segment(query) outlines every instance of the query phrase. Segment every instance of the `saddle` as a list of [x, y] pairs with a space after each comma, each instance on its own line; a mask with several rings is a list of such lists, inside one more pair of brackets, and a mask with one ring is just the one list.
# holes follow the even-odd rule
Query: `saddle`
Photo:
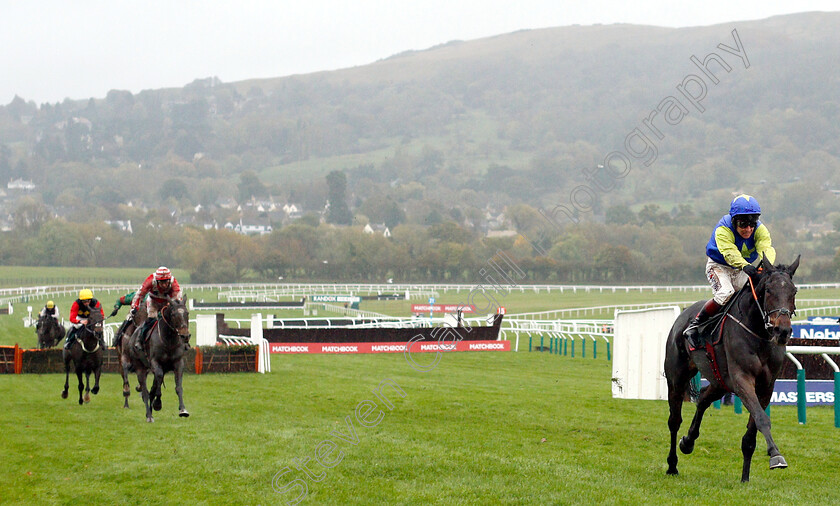
[[710, 317], [704, 322], [697, 327], [700, 338], [704, 344], [697, 348], [689, 348], [689, 351], [693, 351], [705, 349], [705, 342], [713, 346], [719, 344], [722, 337], [721, 327], [724, 319], [738, 298], [741, 292], [748, 288], [746, 284], [741, 290], [732, 296], [726, 304], [714, 315]]

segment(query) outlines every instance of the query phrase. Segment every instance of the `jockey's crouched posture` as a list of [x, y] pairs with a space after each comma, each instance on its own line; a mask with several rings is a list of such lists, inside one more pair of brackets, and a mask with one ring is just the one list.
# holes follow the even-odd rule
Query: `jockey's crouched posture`
[[731, 297], [747, 283], [749, 277], [756, 275], [758, 271], [752, 264], [764, 255], [770, 263], [775, 263], [775, 251], [772, 246], [770, 233], [766, 226], [758, 219], [762, 211], [755, 197], [743, 194], [736, 197], [731, 204], [729, 214], [723, 216], [715, 227], [706, 247], [707, 260], [705, 272], [713, 290], [714, 297], [707, 301], [686, 329], [684, 333], [692, 350], [704, 347], [698, 327], [716, 313], [728, 302]]
[[[99, 301], [93, 298], [92, 290], [88, 289], [82, 289], [77, 300], [72, 303], [70, 311], [69, 318], [72, 325], [67, 335], [64, 348], [69, 349], [75, 340], [80, 328], [88, 323], [91, 312], [98, 311], [104, 321], [104, 312]], [[99, 344], [102, 349], [106, 348], [103, 335], [99, 334]]]
[[55, 319], [56, 323], [60, 325], [59, 315], [59, 311], [54, 302], [55, 301], [49, 300], [41, 310], [39, 313], [39, 320], [36, 324], [36, 329], [40, 329], [40, 319], [45, 316], [49, 316]]
[[159, 311], [168, 303], [167, 298], [178, 299], [182, 296], [178, 281], [172, 275], [168, 268], [161, 266], [152, 274], [148, 276], [134, 296], [131, 303], [132, 308], [129, 317], [133, 316], [142, 300], [146, 297], [147, 318], [140, 330], [140, 338], [134, 343], [134, 347], [140, 356], [145, 356], [144, 348], [148, 338], [148, 333], [159, 317]]

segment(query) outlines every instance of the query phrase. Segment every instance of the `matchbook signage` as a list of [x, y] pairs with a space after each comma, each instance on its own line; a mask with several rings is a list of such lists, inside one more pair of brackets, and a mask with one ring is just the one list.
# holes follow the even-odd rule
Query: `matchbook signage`
[[[405, 353], [408, 342], [385, 342], [383, 343], [269, 343], [270, 353], [281, 354], [314, 353], [348, 354], [367, 353]], [[442, 342], [432, 341], [416, 341], [411, 344], [410, 353], [427, 352], [482, 351], [510, 351], [510, 341], [457, 341], [453, 349], [451, 341]]]
[[456, 313], [459, 309], [464, 313], [475, 313], [475, 307], [471, 305], [467, 306], [456, 304], [411, 304], [411, 313], [426, 313], [430, 312], [439, 313]]
[[335, 303], [353, 303], [357, 304], [361, 301], [361, 297], [357, 296], [339, 295], [313, 295], [309, 298], [312, 302]]

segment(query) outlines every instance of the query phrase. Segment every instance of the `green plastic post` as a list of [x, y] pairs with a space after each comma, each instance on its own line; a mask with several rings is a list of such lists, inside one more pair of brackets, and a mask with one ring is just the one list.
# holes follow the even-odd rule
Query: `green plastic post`
[[533, 337], [529, 335], [529, 352], [533, 351], [532, 350], [532, 343]]
[[597, 340], [594, 340], [593, 343], [593, 359], [597, 359]]
[[549, 352], [551, 354], [553, 354], [554, 350], [554, 343], [555, 339], [554, 336], [549, 336], [549, 343], [550, 341]]
[[801, 425], [806, 423], [806, 399], [805, 373], [804, 369], [797, 369], [797, 403], [798, 421]]
[[840, 372], [834, 372], [834, 406], [835, 422], [834, 424], [835, 428], [840, 428], [840, 404], [837, 402], [840, 401]]
[[738, 396], [734, 396], [734, 413], [737, 414], [742, 414], [742, 402], [741, 400]]
[[610, 342], [608, 339], [606, 344], [607, 348], [607, 360], [610, 361], [611, 361], [611, 351]]
[[719, 400], [717, 400], [713, 402], [713, 405], [714, 409], [721, 409], [721, 401]]
[[541, 352], [544, 351], [544, 337], [542, 334], [540, 337], [540, 350]]
[[583, 359], [584, 358], [586, 357], [586, 345], [585, 347], [586, 342], [586, 338], [584, 337], [582, 337], [582, 347], [581, 345], [582, 353], [581, 355]]

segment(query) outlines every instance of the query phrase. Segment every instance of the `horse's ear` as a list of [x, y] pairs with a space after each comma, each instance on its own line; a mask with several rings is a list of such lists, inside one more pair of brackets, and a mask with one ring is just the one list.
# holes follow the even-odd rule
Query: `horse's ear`
[[792, 278], [799, 265], [801, 255], [802, 254], [798, 255], [794, 262], [788, 266], [786, 270], [791, 277]]
[[770, 272], [774, 270], [773, 266], [771, 262], [767, 260], [766, 256], [763, 252], [762, 255], [762, 259], [760, 263], [760, 265], [763, 269], [766, 272]]

